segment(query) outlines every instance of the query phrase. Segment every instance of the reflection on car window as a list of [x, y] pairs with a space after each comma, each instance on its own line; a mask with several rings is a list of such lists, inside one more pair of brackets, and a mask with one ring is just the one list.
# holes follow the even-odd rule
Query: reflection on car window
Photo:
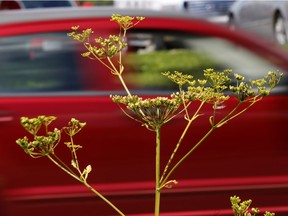
[[37, 1], [39, 0], [26, 0], [22, 2], [24, 3], [25, 8], [40, 8], [57, 7], [71, 7], [72, 5], [70, 1], [66, 0], [65, 1], [63, 0], [51, 1], [43, 0]]
[[[130, 89], [136, 91], [144, 91], [165, 93], [173, 91], [178, 88], [160, 73], [168, 71], [178, 71], [191, 74], [197, 79], [203, 78], [203, 70], [209, 68], [219, 71], [226, 69], [231, 69], [236, 73], [244, 75], [248, 80], [262, 77], [270, 70], [282, 70], [264, 59], [257, 56], [248, 50], [224, 39], [211, 37], [173, 32], [137, 31], [130, 31], [128, 37], [129, 48], [125, 52], [124, 62], [126, 79]], [[123, 90], [117, 78], [111, 75], [108, 69], [100, 63], [81, 56], [84, 50], [82, 45], [68, 37], [66, 32], [55, 32], [53, 33], [34, 34], [4, 37], [0, 38], [0, 69], [1, 73], [0, 86], [0, 93], [43, 93], [71, 92], [84, 93], [91, 92], [109, 95], [111, 90], [119, 91]]]
[[161, 72], [170, 71], [178, 71], [191, 74], [196, 78], [202, 78], [203, 70], [208, 68], [212, 68], [218, 71], [227, 69], [231, 69], [236, 73], [244, 75], [248, 80], [262, 77], [266, 75], [269, 70], [280, 70], [274, 65], [273, 65], [266, 60], [257, 56], [247, 49], [239, 46], [223, 38], [219, 38], [197, 35], [193, 35], [181, 34], [173, 32], [134, 32], [129, 35], [130, 51], [127, 60], [130, 71], [127, 77], [130, 84], [136, 88], [157, 89], [170, 89], [175, 87], [166, 78], [161, 75]]
[[65, 33], [55, 33], [53, 34], [45, 34], [18, 36], [3, 38], [0, 39], [0, 70], [1, 72], [0, 87], [1, 92], [20, 92], [25, 91], [29, 92], [44, 91], [65, 91], [81, 89], [81, 80], [78, 74], [79, 74], [75, 59], [75, 50], [73, 50], [73, 44], [68, 44], [70, 43]]

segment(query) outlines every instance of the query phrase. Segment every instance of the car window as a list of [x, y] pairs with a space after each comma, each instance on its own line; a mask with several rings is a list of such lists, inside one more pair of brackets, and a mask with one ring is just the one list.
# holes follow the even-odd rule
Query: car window
[[1, 92], [21, 92], [26, 91], [30, 92], [43, 91], [58, 91], [77, 90], [81, 88], [82, 84], [78, 69], [75, 53], [75, 46], [69, 42], [65, 33], [52, 33], [50, 34], [24, 35], [2, 38], [0, 38], [0, 70], [1, 72], [0, 87]]
[[247, 80], [260, 78], [266, 75], [268, 71], [272, 70], [276, 71], [281, 69], [267, 60], [250, 51], [246, 48], [236, 44], [224, 38], [210, 37], [208, 36], [187, 34], [171, 32], [135, 32], [129, 35], [130, 49], [130, 54], [128, 54], [127, 62], [130, 66], [130, 71], [127, 77], [131, 85], [137, 89], [141, 88], [148, 89], [170, 89], [175, 87], [171, 82], [161, 75], [161, 72], [172, 71], [178, 71], [191, 74], [196, 78], [203, 78], [202, 74], [204, 69], [211, 68], [220, 71], [227, 69], [231, 69], [236, 73], [244, 75]]
[[[269, 70], [282, 70], [270, 62], [254, 54], [247, 49], [222, 38], [211, 37], [173, 32], [141, 31], [131, 31], [128, 35], [129, 50], [125, 50], [125, 77], [130, 90], [146, 92], [150, 94], [173, 92], [177, 87], [160, 73], [168, 71], [178, 71], [191, 74], [196, 78], [203, 78], [203, 70], [209, 68], [221, 71], [225, 69], [231, 69], [236, 73], [244, 75], [248, 80], [265, 76]], [[82, 57], [81, 53], [85, 51], [80, 43], [73, 40], [67, 36], [67, 32], [55, 32], [53, 33], [32, 34], [4, 37], [0, 37], [0, 69], [1, 73], [0, 86], [0, 91], [2, 95], [7, 93], [12, 94], [34, 93], [41, 94], [64, 92], [69, 93], [86, 93], [91, 92], [109, 95], [112, 90], [119, 91], [123, 90], [117, 79], [102, 65], [98, 62]]]
[[71, 2], [67, 0], [67, 1], [62, 0], [52, 1], [43, 0], [38, 1], [34, 0], [27, 0], [23, 1], [25, 8], [40, 8], [57, 7], [71, 7], [72, 5], [72, 3]]

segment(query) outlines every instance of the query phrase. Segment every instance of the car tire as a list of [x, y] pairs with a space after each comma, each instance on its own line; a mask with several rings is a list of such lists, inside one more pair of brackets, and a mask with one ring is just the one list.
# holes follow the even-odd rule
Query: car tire
[[281, 14], [277, 14], [275, 18], [273, 30], [275, 41], [276, 39], [276, 42], [282, 45], [287, 43], [288, 41], [287, 36], [287, 32], [285, 20]]

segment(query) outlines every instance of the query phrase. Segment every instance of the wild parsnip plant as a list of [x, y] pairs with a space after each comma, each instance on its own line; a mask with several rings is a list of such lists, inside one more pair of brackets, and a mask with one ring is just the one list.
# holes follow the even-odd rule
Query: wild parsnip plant
[[[111, 35], [105, 39], [101, 37], [92, 40], [93, 29], [87, 29], [79, 32], [79, 26], [72, 27], [72, 32], [67, 35], [83, 44], [87, 51], [82, 54], [82, 56], [102, 63], [112, 75], [117, 76], [127, 95], [111, 95], [112, 101], [116, 103], [125, 115], [138, 122], [147, 129], [155, 133], [155, 147], [156, 151], [155, 166], [155, 207], [154, 212], [155, 216], [160, 215], [160, 200], [162, 188], [171, 187], [178, 182], [170, 177], [174, 172], [194, 151], [197, 147], [201, 145], [210, 134], [227, 123], [245, 112], [256, 103], [262, 100], [265, 96], [269, 95], [271, 90], [276, 87], [282, 77], [282, 73], [268, 72], [267, 76], [256, 80], [247, 81], [244, 77], [238, 74], [233, 74], [231, 70], [226, 70], [219, 72], [212, 69], [204, 69], [204, 79], [200, 80], [196, 79], [191, 75], [184, 74], [178, 71], [171, 72], [167, 71], [162, 73], [165, 79], [165, 77], [178, 85], [178, 91], [167, 97], [143, 98], [137, 95], [132, 95], [122, 75], [125, 70], [122, 58], [123, 49], [127, 47], [126, 32], [144, 19], [144, 17], [138, 17], [122, 16], [116, 14], [112, 16], [111, 20], [119, 24], [119, 35]], [[26, 117], [21, 117], [21, 123], [26, 130], [33, 135], [32, 142], [26, 137], [17, 140], [17, 144], [21, 146], [25, 152], [35, 158], [45, 156], [68, 174], [88, 187], [97, 195], [114, 208], [120, 215], [124, 215], [120, 210], [100, 194], [87, 183], [88, 176], [92, 169], [91, 165], [86, 166], [85, 170], [81, 170], [76, 152], [83, 146], [73, 144], [73, 136], [81, 130], [86, 124], [72, 118], [67, 127], [49, 132], [48, 126], [56, 117], [38, 116], [40, 117], [30, 119]], [[160, 169], [161, 159], [161, 128], [168, 122], [172, 121], [177, 116], [182, 116], [186, 121], [186, 126], [179, 138], [172, 153], [163, 170]], [[186, 152], [186, 154], [178, 160], [174, 158], [189, 129], [196, 119], [202, 116], [202, 108], [206, 103], [211, 104], [212, 114], [207, 122], [211, 127], [202, 138], [194, 144], [192, 148]], [[71, 166], [66, 164], [55, 154], [55, 149], [60, 141], [61, 135], [64, 131], [70, 138], [70, 142], [65, 143], [72, 153]], [[217, 111], [221, 105], [232, 97], [236, 98], [238, 102], [235, 107], [230, 110], [225, 117], [220, 118]], [[237, 199], [233, 197], [232, 207], [236, 215], [249, 215], [237, 210]], [[46, 135], [38, 135], [38, 131], [44, 125]], [[197, 109], [190, 109], [191, 104], [193, 104], [197, 101], [200, 102]]]

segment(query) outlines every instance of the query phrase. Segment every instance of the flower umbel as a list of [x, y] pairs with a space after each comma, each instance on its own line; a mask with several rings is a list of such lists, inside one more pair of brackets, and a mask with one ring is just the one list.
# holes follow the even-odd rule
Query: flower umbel
[[183, 74], [182, 72], [176, 71], [175, 71], [172, 73], [170, 71], [164, 72], [161, 74], [165, 76], [173, 82], [177, 84], [180, 88], [186, 84], [190, 85], [191, 86], [195, 85], [195, 80], [193, 80], [193, 76], [189, 74]]
[[124, 96], [114, 95], [116, 96], [111, 96], [113, 101], [119, 105], [119, 106], [124, 105], [127, 109], [132, 111], [139, 118], [134, 118], [121, 108], [127, 115], [137, 121], [142, 123], [144, 125], [149, 129], [154, 130], [160, 127], [172, 119], [177, 113], [178, 108], [181, 104], [180, 100], [176, 99], [177, 98], [160, 97], [144, 99], [140, 97], [136, 96]]
[[207, 80], [207, 81], [213, 89], [214, 89], [218, 92], [222, 92], [223, 90], [227, 89], [227, 83], [228, 85], [231, 81], [231, 80], [228, 75], [232, 73], [232, 70], [225, 70], [221, 72], [213, 71], [215, 70], [210, 68], [205, 70], [204, 71], [204, 75]]
[[[33, 141], [29, 141], [29, 140], [26, 136], [22, 139], [18, 139], [16, 142], [24, 151], [32, 157], [35, 158], [44, 156], [48, 156], [50, 154], [54, 154], [54, 150], [59, 142], [61, 137], [61, 131], [56, 128], [51, 132], [48, 131], [48, 126], [52, 121], [56, 119], [56, 117], [52, 116], [39, 116], [36, 118], [21, 117], [21, 123], [24, 128], [31, 134], [33, 135]], [[45, 126], [46, 134], [44, 135], [38, 135], [38, 133], [40, 129], [43, 125]]]
[[114, 21], [119, 24], [120, 28], [124, 30], [125, 31], [133, 27], [139, 23], [141, 21], [145, 19], [145, 18], [140, 16], [134, 17], [128, 16], [124, 16], [117, 14], [113, 14], [111, 17], [111, 21]]
[[[182, 98], [183, 103], [191, 102], [197, 100], [202, 102], [214, 104], [218, 105], [224, 102], [229, 99], [229, 95], [224, 95], [223, 91], [227, 88], [227, 83], [230, 83], [230, 78], [226, 75], [232, 72], [230, 70], [226, 70], [222, 72], [216, 72], [212, 69], [204, 69], [204, 74], [207, 79], [199, 80], [195, 80], [193, 76], [176, 71], [174, 73], [166, 72], [162, 74], [175, 83], [179, 86], [179, 92], [173, 94], [173, 97], [178, 98]], [[183, 89], [184, 85], [187, 85], [187, 90]]]
[[64, 130], [67, 135], [72, 136], [76, 135], [86, 124], [85, 122], [83, 123], [78, 120], [74, 118], [72, 118], [68, 123], [68, 127], [64, 127]]
[[235, 93], [239, 101], [245, 101], [255, 100], [255, 98], [260, 99], [270, 94], [271, 90], [275, 88], [280, 81], [283, 75], [283, 73], [278, 73], [270, 71], [266, 76], [260, 79], [252, 80], [248, 82], [245, 81], [245, 77], [238, 74], [234, 74], [234, 77], [236, 81], [236, 85], [234, 86], [230, 86], [229, 88], [232, 93]]
[[115, 35], [111, 35], [107, 38], [105, 38], [99, 37], [94, 39], [94, 43], [90, 43], [90, 35], [94, 32], [90, 29], [87, 29], [82, 31], [82, 33], [78, 33], [77, 31], [73, 31], [67, 35], [71, 37], [75, 40], [79, 41], [83, 43], [87, 50], [86, 52], [82, 53], [82, 56], [85, 57], [89, 58], [93, 60], [105, 59], [106, 58], [111, 58], [113, 57], [122, 51], [127, 45], [120, 37]]

